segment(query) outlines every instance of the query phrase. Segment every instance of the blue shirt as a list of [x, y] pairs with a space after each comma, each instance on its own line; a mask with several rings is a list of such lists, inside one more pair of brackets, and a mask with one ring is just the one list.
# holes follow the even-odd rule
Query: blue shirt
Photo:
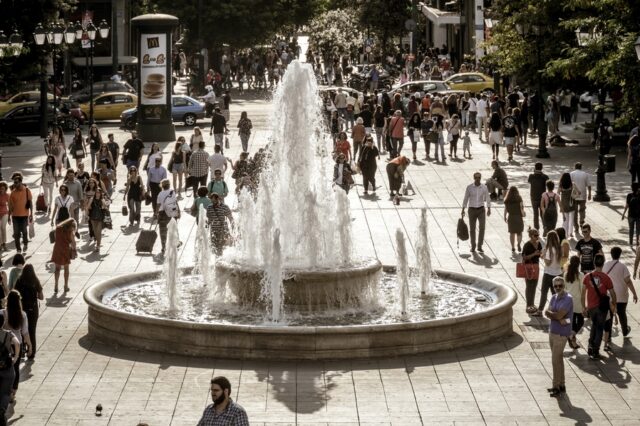
[[570, 336], [572, 331], [573, 301], [571, 294], [565, 292], [561, 298], [556, 294], [552, 295], [549, 307], [552, 312], [566, 311], [565, 317], [560, 320], [551, 319], [550, 321], [549, 332], [555, 334], [563, 336]]
[[160, 183], [162, 180], [167, 179], [167, 171], [164, 167], [164, 166], [157, 167], [153, 166], [155, 167], [149, 167], [147, 173], [148, 171], [148, 181], [151, 182], [156, 183]]

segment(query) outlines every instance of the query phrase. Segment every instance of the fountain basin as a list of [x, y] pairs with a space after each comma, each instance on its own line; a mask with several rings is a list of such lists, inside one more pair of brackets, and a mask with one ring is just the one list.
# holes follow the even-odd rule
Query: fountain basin
[[433, 351], [446, 350], [491, 341], [512, 334], [512, 307], [516, 301], [516, 294], [511, 288], [496, 282], [460, 273], [447, 271], [437, 271], [438, 277], [457, 284], [471, 287], [489, 296], [496, 301], [485, 310], [451, 318], [377, 325], [327, 326], [294, 326], [236, 325], [192, 322], [145, 316], [121, 311], [106, 305], [102, 302], [106, 294], [128, 288], [132, 285], [158, 279], [160, 272], [139, 273], [110, 279], [94, 285], [85, 291], [84, 298], [88, 305], [89, 337], [114, 345], [173, 354], [238, 359], [300, 360], [346, 359], [419, 354]]
[[[299, 311], [315, 311], [334, 308], [357, 307], [368, 304], [376, 298], [377, 286], [382, 266], [378, 259], [367, 259], [352, 265], [330, 269], [320, 269], [314, 270], [289, 268], [284, 270], [283, 288], [285, 296], [284, 305]], [[221, 259], [216, 264], [216, 275], [226, 281], [240, 306], [253, 307], [263, 306], [264, 302], [260, 297], [264, 272], [260, 269], [238, 263], [234, 263]]]

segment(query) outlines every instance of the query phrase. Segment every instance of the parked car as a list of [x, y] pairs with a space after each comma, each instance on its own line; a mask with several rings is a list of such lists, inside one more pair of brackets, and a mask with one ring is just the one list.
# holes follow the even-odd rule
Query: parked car
[[[205, 103], [199, 101], [191, 97], [183, 95], [174, 95], [172, 98], [172, 118], [174, 122], [182, 122], [187, 126], [194, 126], [198, 119], [205, 119]], [[122, 111], [120, 118], [122, 127], [129, 129], [134, 129], [137, 124], [137, 107]]]
[[489, 90], [494, 91], [494, 78], [478, 72], [471, 72], [469, 73], [461, 73], [455, 74], [445, 80], [445, 81], [451, 89], [462, 90], [478, 93]]
[[[135, 88], [125, 81], [115, 82], [110, 80], [93, 83], [93, 94], [94, 98], [99, 95], [106, 93], [110, 93], [115, 92], [136, 94]], [[69, 97], [70, 100], [80, 103], [87, 103], [90, 98], [90, 87], [86, 87], [78, 91], [73, 92]]]
[[[0, 119], [0, 133], [4, 134], [21, 135], [35, 135], [39, 134], [40, 126], [41, 109], [39, 103], [19, 106], [4, 114]], [[58, 125], [63, 125], [70, 115], [54, 109], [53, 104], [48, 104], [48, 113], [47, 118], [48, 126], [51, 127], [56, 121]]]
[[76, 103], [67, 99], [63, 99], [60, 103], [59, 108], [61, 112], [68, 115], [65, 120], [65, 125], [62, 127], [68, 130], [74, 130], [85, 122], [85, 117], [78, 103]]
[[[119, 119], [123, 111], [137, 106], [138, 102], [138, 98], [137, 95], [125, 92], [116, 92], [114, 93], [107, 93], [94, 97], [93, 106], [94, 113], [93, 116], [94, 120], [114, 120]], [[89, 102], [79, 105], [85, 118], [89, 117], [90, 109], [90, 105]]]
[[441, 92], [451, 89], [445, 82], [437, 80], [416, 80], [401, 84], [392, 88], [389, 94], [393, 99], [393, 93], [399, 92], [403, 94], [408, 93], [412, 94], [419, 93], [421, 98], [427, 93]]
[[[6, 101], [0, 103], [0, 115], [4, 114], [13, 109], [19, 106], [31, 104], [40, 101], [40, 91], [24, 91], [16, 94], [10, 98]], [[47, 97], [49, 101], [53, 101], [53, 94], [47, 92]]]

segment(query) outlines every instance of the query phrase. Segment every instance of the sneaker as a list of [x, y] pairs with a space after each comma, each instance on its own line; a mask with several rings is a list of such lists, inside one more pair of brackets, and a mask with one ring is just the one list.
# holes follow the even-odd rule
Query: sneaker
[[623, 337], [625, 337], [630, 333], [631, 329], [630, 325], [629, 327], [628, 325], [625, 330], [623, 332]]
[[484, 251], [482, 247], [478, 247], [478, 252], [483, 253], [484, 253]]
[[604, 346], [604, 351], [609, 353], [613, 353], [613, 351], [609, 343], [606, 343]]

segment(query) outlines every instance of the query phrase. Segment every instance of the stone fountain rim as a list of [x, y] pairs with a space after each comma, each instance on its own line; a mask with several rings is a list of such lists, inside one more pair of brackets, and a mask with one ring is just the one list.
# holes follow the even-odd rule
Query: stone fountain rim
[[[196, 329], [243, 333], [296, 335], [301, 334], [347, 334], [371, 331], [375, 332], [432, 328], [436, 328], [468, 321], [473, 318], [477, 320], [492, 317], [497, 313], [510, 310], [517, 300], [517, 294], [511, 287], [488, 279], [452, 271], [440, 270], [434, 270], [439, 277], [453, 281], [460, 285], [469, 285], [481, 291], [492, 294], [496, 297], [497, 302], [483, 311], [471, 313], [449, 318], [433, 319], [415, 322], [399, 322], [391, 324], [348, 325], [332, 326], [307, 326], [247, 325], [212, 323], [199, 323], [181, 320], [153, 317], [121, 311], [103, 304], [102, 299], [107, 290], [129, 287], [133, 284], [156, 280], [161, 277], [162, 271], [149, 271], [119, 276], [102, 281], [91, 286], [84, 292], [84, 299], [91, 309], [99, 311], [104, 314], [132, 320], [138, 323], [146, 323], [174, 328]], [[190, 274], [194, 267], [180, 268], [183, 274]], [[393, 266], [382, 265], [383, 270], [393, 269]]]

